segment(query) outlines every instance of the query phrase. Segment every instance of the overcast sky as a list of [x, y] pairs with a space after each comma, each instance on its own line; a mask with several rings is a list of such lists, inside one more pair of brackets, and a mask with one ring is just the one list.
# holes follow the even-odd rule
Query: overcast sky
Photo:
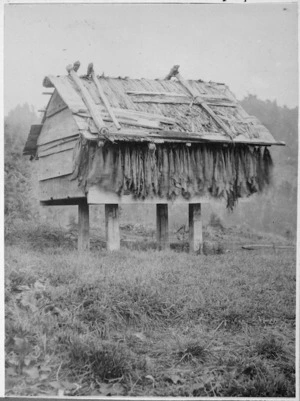
[[277, 100], [278, 104], [296, 107], [298, 100], [297, 41], [297, 5], [286, 4], [210, 4], [179, 5], [169, 4], [152, 5], [114, 4], [47, 4], [25, 5], [9, 4], [5, 5], [4, 56], [4, 96], [5, 114], [19, 103], [29, 102], [37, 109], [43, 107], [48, 99], [40, 93], [43, 91], [42, 82], [44, 75], [66, 75], [66, 65], [79, 59], [82, 63], [79, 73], [84, 74], [88, 63], [92, 61], [96, 72], [112, 76], [128, 76], [134, 78], [163, 78], [174, 64], [179, 64], [181, 73], [185, 78], [209, 80], [226, 83], [240, 100], [248, 94], [255, 94], [262, 99]]

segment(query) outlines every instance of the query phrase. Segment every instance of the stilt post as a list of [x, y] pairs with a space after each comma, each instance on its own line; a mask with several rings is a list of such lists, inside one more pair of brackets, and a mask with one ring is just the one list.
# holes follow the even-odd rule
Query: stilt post
[[157, 204], [156, 207], [156, 231], [158, 248], [161, 250], [164, 250], [169, 248], [169, 242], [168, 221], [168, 204]]
[[79, 252], [83, 252], [88, 251], [90, 247], [89, 228], [89, 206], [86, 199], [83, 199], [78, 205], [78, 250]]
[[192, 253], [197, 253], [202, 254], [203, 248], [203, 242], [202, 223], [201, 208], [201, 204], [199, 203], [189, 203], [189, 252]]
[[106, 247], [108, 251], [112, 251], [119, 250], [120, 248], [120, 242], [119, 219], [119, 209], [118, 204], [105, 204], [105, 213], [106, 235]]

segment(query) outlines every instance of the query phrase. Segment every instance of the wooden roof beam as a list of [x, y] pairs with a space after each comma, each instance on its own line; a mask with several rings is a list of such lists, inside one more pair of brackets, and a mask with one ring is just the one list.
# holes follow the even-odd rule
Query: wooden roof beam
[[80, 93], [85, 104], [89, 112], [92, 117], [97, 128], [102, 136], [109, 141], [113, 141], [113, 138], [109, 136], [109, 131], [104, 122], [99, 111], [96, 106], [90, 94], [78, 76], [77, 77], [76, 70], [77, 66], [68, 65], [66, 68], [69, 75], [73, 81], [76, 87]]
[[101, 100], [102, 100], [112, 120], [118, 130], [122, 129], [113, 111], [105, 94], [103, 89], [102, 89], [101, 85], [94, 72], [93, 65], [94, 64], [90, 63], [88, 72], [91, 77], [93, 81], [96, 86], [97, 90]]
[[174, 76], [176, 77], [181, 84], [193, 97], [197, 102], [195, 103], [199, 104], [216, 123], [232, 140], [234, 138], [233, 137], [230, 131], [220, 118], [216, 115], [212, 109], [205, 103], [201, 97], [190, 85], [181, 75], [179, 72], [179, 65], [175, 65], [168, 74], [165, 79], [170, 79]]
[[233, 137], [230, 131], [220, 118], [215, 114], [213, 110], [209, 107], [207, 103], [204, 102], [198, 94], [194, 90], [189, 84], [188, 82], [184, 80], [182, 76], [177, 72], [176, 77], [179, 81], [189, 92], [193, 97], [194, 98], [198, 100], [197, 102], [207, 113], [216, 122], [218, 126], [222, 128], [225, 133], [232, 139], [233, 139]]

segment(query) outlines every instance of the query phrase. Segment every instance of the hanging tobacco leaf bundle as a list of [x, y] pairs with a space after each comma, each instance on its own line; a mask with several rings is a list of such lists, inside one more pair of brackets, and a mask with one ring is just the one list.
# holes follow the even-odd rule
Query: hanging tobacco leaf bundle
[[262, 156], [260, 147], [255, 148], [245, 145], [231, 145], [193, 144], [188, 147], [184, 144], [158, 144], [152, 147], [144, 143], [132, 143], [106, 144], [99, 147], [94, 143], [90, 142], [86, 144], [79, 142], [74, 152], [74, 168], [72, 179], [77, 178], [80, 186], [86, 191], [93, 185], [97, 185], [105, 191], [111, 191], [121, 195], [131, 195], [136, 199], [144, 199], [156, 197], [168, 200], [174, 200], [181, 196], [188, 200], [195, 196], [203, 196], [226, 200], [228, 208], [232, 209], [239, 198], [247, 197], [254, 193], [263, 191], [271, 182], [273, 163], [269, 152], [266, 147]]
[[267, 186], [273, 183], [272, 182], [273, 163], [270, 152], [269, 151], [267, 147], [266, 146], [264, 151], [263, 158], [263, 175], [265, 183]]

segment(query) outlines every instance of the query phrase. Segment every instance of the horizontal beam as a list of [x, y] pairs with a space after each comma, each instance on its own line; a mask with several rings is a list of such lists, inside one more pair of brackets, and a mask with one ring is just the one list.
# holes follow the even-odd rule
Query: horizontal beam
[[60, 199], [56, 199], [44, 201], [40, 201], [40, 205], [43, 206], [54, 206], [73, 205], [79, 205], [85, 197], [83, 197], [81, 198]]
[[[161, 123], [159, 121], [144, 119], [143, 118], [135, 119], [125, 118], [121, 116], [122, 117], [118, 117], [118, 121], [123, 124], [127, 124], [128, 125], [141, 127], [160, 130], [161, 129], [162, 129], [159, 124]], [[102, 117], [104, 121], [108, 122], [112, 122], [113, 121], [111, 117], [107, 115]]]
[[295, 249], [295, 246], [284, 245], [266, 244], [253, 244], [251, 245], [244, 245], [243, 244], [242, 249], [250, 250], [261, 249], [267, 249], [265, 248], [274, 249]]
[[[191, 98], [184, 93], [168, 92], [161, 92], [141, 91], [126, 91], [127, 94], [139, 96], [156, 96], [156, 97], [160, 96], [173, 97], [181, 97], [189, 99], [191, 102]], [[204, 99], [207, 101], [213, 101], [220, 100], [233, 102], [231, 101], [233, 100], [229, 100], [227, 96], [215, 94], [211, 95], [212, 94], [195, 94], [195, 98], [200, 99]]]
[[186, 94], [182, 93], [170, 92], [160, 92], [142, 91], [126, 91], [126, 94], [140, 96], [148, 96], [146, 95], [153, 96], [165, 96], [182, 97], [186, 97]]
[[144, 103], [167, 104], [184, 104], [191, 105], [189, 104], [197, 105], [201, 106], [204, 102], [209, 105], [213, 105], [215, 106], [219, 105], [222, 100], [221, 106], [225, 105], [224, 104], [228, 107], [237, 107], [237, 104], [230, 101], [223, 97], [221, 98], [207, 97], [209, 98], [202, 98], [203, 95], [197, 97], [194, 100], [187, 96], [178, 97], [172, 96], [165, 97], [157, 96], [148, 96], [148, 95], [141, 98], [136, 98], [131, 100], [135, 103]]
[[[171, 130], [167, 131], [162, 130], [157, 132], [153, 131], [154, 132], [143, 130], [138, 130], [122, 129], [122, 131], [116, 132], [111, 132], [114, 136], [115, 140], [120, 141], [137, 140], [141, 140], [147, 142], [155, 142], [156, 139], [163, 142], [169, 142], [178, 141], [182, 142], [205, 143], [241, 144], [253, 146], [285, 146], [285, 143], [281, 141], [277, 142], [258, 141], [244, 140], [232, 140], [217, 133], [203, 132], [199, 133], [195, 132], [187, 132], [175, 131]], [[95, 134], [94, 140], [96, 141], [99, 139]]]
[[161, 199], [161, 197], [157, 197], [142, 199], [137, 199], [132, 195], [122, 195], [120, 196], [114, 192], [109, 192], [104, 190], [98, 185], [94, 185], [89, 188], [87, 196], [87, 200], [89, 204], [99, 205], [104, 204], [138, 204], [142, 205], [149, 204], [154, 205], [163, 203], [171, 205], [178, 204], [188, 204], [189, 202], [198, 203], [209, 203], [211, 200], [211, 198], [205, 197], [193, 197], [188, 200], [184, 197], [180, 196], [174, 200]]
[[113, 108], [113, 109], [118, 116], [128, 117], [135, 118], [143, 118], [162, 122], [168, 124], [173, 124], [177, 121], [173, 118], [164, 116], [163, 114], [154, 113], [150, 112], [146, 112], [134, 110], [127, 109]]
[[[125, 123], [130, 124], [130, 121], [137, 121], [141, 119], [153, 122], [159, 122], [171, 125], [175, 125], [176, 121], [174, 118], [167, 117], [162, 114], [152, 113], [143, 112], [134, 110], [127, 109], [111, 108], [118, 119], [123, 119], [122, 122]], [[86, 117], [84, 118], [91, 117], [90, 112], [77, 112], [73, 113], [81, 117]], [[101, 109], [102, 116], [105, 121], [110, 118], [109, 114], [107, 113], [105, 109]]]

